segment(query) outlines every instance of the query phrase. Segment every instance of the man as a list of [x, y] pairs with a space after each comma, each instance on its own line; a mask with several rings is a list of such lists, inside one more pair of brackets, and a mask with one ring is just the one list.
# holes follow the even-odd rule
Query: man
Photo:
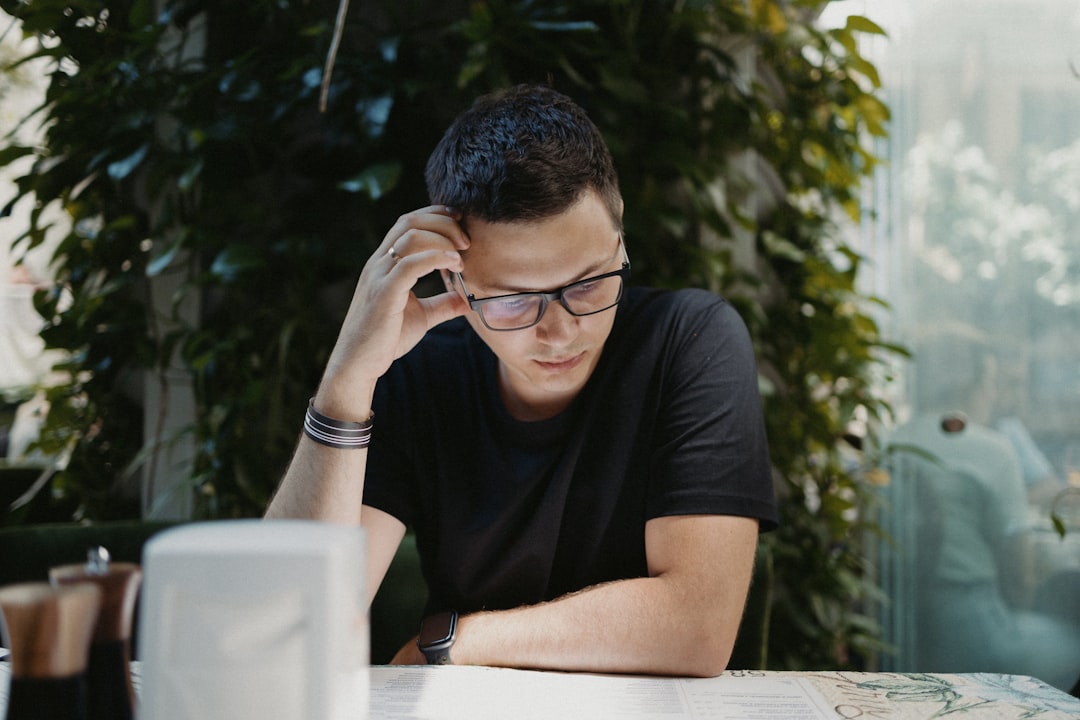
[[[987, 425], [967, 421], [964, 414], [940, 409], [920, 413], [894, 431], [889, 440], [895, 466], [893, 473], [895, 492], [913, 495], [911, 507], [895, 501], [899, 522], [909, 523], [913, 542], [905, 550], [917, 578], [907, 578], [916, 591], [914, 609], [918, 630], [913, 637], [918, 669], [930, 672], [982, 672], [1031, 675], [1063, 690], [1070, 690], [1080, 666], [1080, 618], [1074, 592], [1059, 593], [1060, 608], [1041, 608], [1038, 603], [1010, 603], [1010, 590], [1031, 590], [1033, 596], [1045, 593], [1045, 588], [1033, 586], [1034, 567], [1052, 565], [1029, 540], [1029, 508], [1021, 465], [1014, 447], [1005, 435]], [[976, 416], [987, 422], [989, 410], [978, 406], [986, 392], [973, 391], [968, 382], [943, 393], [966, 399]], [[1076, 586], [1076, 575], [1065, 571], [1056, 577], [1063, 587]]]
[[[759, 526], [772, 527], [776, 516], [753, 357], [745, 327], [728, 304], [703, 290], [668, 292], [625, 288], [630, 264], [622, 236], [622, 201], [610, 154], [595, 126], [571, 100], [547, 87], [523, 86], [480, 99], [450, 127], [428, 162], [427, 183], [433, 205], [402, 216], [362, 271], [347, 317], [309, 410], [296, 454], [268, 511], [268, 517], [303, 517], [362, 524], [367, 532], [369, 589], [373, 597], [408, 526], [414, 529], [430, 596], [418, 643], [406, 644], [395, 662], [444, 662], [569, 670], [709, 676], [721, 673], [729, 660], [750, 582]], [[448, 292], [422, 300], [410, 292], [418, 278], [440, 272]]]

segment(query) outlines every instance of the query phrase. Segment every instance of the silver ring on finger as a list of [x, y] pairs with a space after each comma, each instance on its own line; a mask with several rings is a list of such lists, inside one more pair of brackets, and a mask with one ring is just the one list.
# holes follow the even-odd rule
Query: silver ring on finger
[[402, 256], [398, 254], [394, 246], [393, 245], [388, 249], [387, 253], [394, 262], [395, 263], [400, 260]]

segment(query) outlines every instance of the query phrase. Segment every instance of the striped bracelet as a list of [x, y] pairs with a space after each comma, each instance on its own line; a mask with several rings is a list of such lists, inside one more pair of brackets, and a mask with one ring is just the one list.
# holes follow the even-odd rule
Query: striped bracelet
[[313, 408], [313, 397], [309, 402], [305, 417], [303, 429], [305, 434], [314, 441], [329, 447], [341, 449], [360, 449], [365, 448], [370, 444], [373, 426], [373, 416], [363, 423], [337, 420], [323, 415]]

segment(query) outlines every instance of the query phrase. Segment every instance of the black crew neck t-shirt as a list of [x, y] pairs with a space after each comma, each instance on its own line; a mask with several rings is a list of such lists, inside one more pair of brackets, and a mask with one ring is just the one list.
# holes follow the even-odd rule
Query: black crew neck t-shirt
[[560, 415], [535, 423], [511, 418], [498, 395], [497, 359], [462, 317], [432, 329], [414, 349], [397, 361], [377, 385], [374, 407], [376, 421], [365, 480], [364, 503], [395, 516], [415, 531], [422, 569], [429, 588], [428, 611], [502, 609], [548, 600], [601, 582], [647, 575], [643, 527], [648, 519], [666, 515], [715, 514], [756, 517], [765, 531], [775, 526], [777, 515], [752, 347], [744, 323], [727, 301], [702, 290], [673, 291], [633, 288], [626, 293], [595, 371], [577, 398]]

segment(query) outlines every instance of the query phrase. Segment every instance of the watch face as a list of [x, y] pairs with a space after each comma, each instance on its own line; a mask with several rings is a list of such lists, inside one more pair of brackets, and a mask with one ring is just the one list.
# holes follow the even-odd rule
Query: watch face
[[422, 648], [436, 646], [453, 640], [456, 628], [456, 619], [452, 612], [442, 612], [422, 620], [418, 644]]

